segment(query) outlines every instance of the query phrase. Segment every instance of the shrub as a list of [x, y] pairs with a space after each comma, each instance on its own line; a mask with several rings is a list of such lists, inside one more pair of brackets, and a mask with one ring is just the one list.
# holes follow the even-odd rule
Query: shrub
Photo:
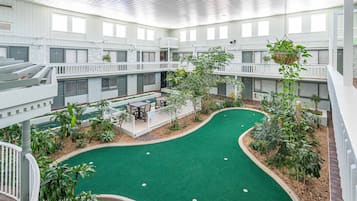
[[112, 142], [115, 136], [115, 134], [112, 130], [108, 130], [106, 131], [100, 135], [100, 141], [103, 142]]
[[31, 133], [31, 148], [35, 155], [46, 155], [54, 153], [60, 146], [58, 144], [56, 137], [54, 133], [50, 131], [41, 131], [33, 130]]
[[86, 147], [86, 143], [85, 139], [79, 139], [76, 143], [76, 147], [78, 148], [82, 148]]

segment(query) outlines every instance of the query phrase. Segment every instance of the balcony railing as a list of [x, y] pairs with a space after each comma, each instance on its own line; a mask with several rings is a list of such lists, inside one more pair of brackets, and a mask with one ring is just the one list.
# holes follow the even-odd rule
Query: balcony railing
[[356, 103], [357, 97], [357, 90], [352, 86], [344, 86], [342, 75], [331, 67], [328, 67], [328, 85], [333, 117], [334, 133], [336, 141], [336, 145], [338, 162], [340, 172], [342, 192], [343, 199], [346, 201], [357, 201], [357, 127], [356, 121], [357, 107]]
[[[20, 200], [20, 196], [21, 192], [20, 190], [21, 184], [20, 180], [21, 176], [21, 158], [22, 148], [12, 144], [0, 141], [0, 150], [1, 154], [0, 169], [0, 194], [3, 194], [15, 200]], [[36, 161], [34, 157], [30, 154], [26, 154], [26, 158], [29, 162], [30, 167], [29, 171], [30, 181], [29, 180], [30, 194], [29, 201], [38, 201], [39, 192], [40, 188], [40, 171]]]
[[[146, 63], [99, 63], [77, 64], [49, 64], [49, 66], [55, 67], [58, 77], [63, 78], [67, 77], [84, 76], [91, 76], [101, 74], [113, 74], [143, 72], [170, 70], [173, 70], [177, 68], [184, 68], [191, 71], [194, 67], [192, 64], [184, 62], [183, 63], [177, 62], [148, 62]], [[243, 76], [260, 77], [266, 77], [279, 78], [280, 76], [278, 71], [279, 65], [275, 64], [252, 64], [232, 63], [227, 66], [216, 71], [217, 74], [223, 74]], [[306, 71], [301, 72], [301, 76], [303, 79], [326, 80], [326, 65], [305, 65]]]

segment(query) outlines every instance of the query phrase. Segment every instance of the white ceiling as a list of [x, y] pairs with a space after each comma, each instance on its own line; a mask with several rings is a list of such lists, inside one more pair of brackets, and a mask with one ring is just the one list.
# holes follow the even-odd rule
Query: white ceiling
[[168, 28], [178, 28], [201, 25], [237, 20], [269, 16], [273, 15], [320, 9], [339, 6], [343, 5], [343, 0], [27, 0], [29, 1], [53, 7], [84, 13], [97, 15], [105, 17], [147, 25]]

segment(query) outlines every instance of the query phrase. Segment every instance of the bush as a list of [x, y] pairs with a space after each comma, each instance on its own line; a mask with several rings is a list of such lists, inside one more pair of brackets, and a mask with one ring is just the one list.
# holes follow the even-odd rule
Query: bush
[[85, 139], [79, 139], [76, 143], [76, 147], [79, 148], [84, 148], [86, 146], [86, 142]]
[[108, 130], [106, 131], [100, 135], [100, 141], [103, 142], [112, 142], [115, 136], [115, 134], [112, 130]]

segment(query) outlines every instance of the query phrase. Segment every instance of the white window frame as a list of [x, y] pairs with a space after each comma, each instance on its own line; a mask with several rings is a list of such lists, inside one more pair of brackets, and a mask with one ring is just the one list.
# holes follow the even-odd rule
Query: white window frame
[[311, 15], [310, 20], [311, 20], [310, 27], [310, 31], [313, 32], [325, 32], [327, 28], [326, 25], [326, 19], [327, 17], [325, 13], [321, 13], [319, 14], [315, 14]]
[[189, 37], [190, 35], [189, 40], [192, 41], [196, 41], [197, 39], [197, 32], [194, 28], [194, 30], [190, 30], [189, 33]]
[[300, 16], [295, 16], [293, 17], [289, 17], [288, 20], [288, 32], [289, 34], [293, 34], [302, 33], [302, 17]]
[[187, 40], [187, 33], [184, 29], [183, 31], [180, 31], [180, 42], [186, 42]]
[[219, 29], [219, 39], [228, 39], [228, 26], [224, 25], [226, 26], [220, 26]]
[[126, 38], [126, 26], [124, 25], [118, 24], [117, 23], [115, 27], [116, 33], [116, 37], [122, 38]]
[[112, 37], [114, 36], [114, 24], [110, 22], [107, 22], [103, 21], [102, 26], [102, 30], [103, 36]]
[[207, 28], [207, 34], [206, 39], [209, 40], [215, 40], [215, 28], [214, 27], [211, 27]]
[[259, 21], [258, 24], [258, 34], [256, 35], [261, 36], [269, 36], [270, 32], [270, 23], [267, 19], [266, 21]]
[[241, 24], [241, 34], [242, 38], [252, 37], [252, 23], [245, 23]]
[[70, 30], [74, 33], [76, 33], [85, 34], [86, 32], [86, 19], [79, 17], [72, 17], [72, 30]]
[[[52, 31], [68, 32], [68, 16], [66, 15], [54, 13], [52, 15], [52, 21], [51, 19], [52, 25]], [[63, 21], [63, 22], [56, 21], [58, 20], [64, 20]], [[57, 24], [59, 23], [64, 23], [61, 25]], [[63, 19], [60, 19], [59, 19], [61, 18]]]

